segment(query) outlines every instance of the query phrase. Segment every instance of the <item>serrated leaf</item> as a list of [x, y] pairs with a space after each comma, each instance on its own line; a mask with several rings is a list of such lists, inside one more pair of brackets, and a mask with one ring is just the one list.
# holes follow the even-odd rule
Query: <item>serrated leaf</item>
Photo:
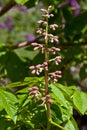
[[73, 102], [76, 108], [81, 114], [85, 114], [85, 113], [87, 110], [87, 94], [83, 92], [77, 91], [76, 91], [73, 96]]
[[3, 106], [8, 115], [11, 117], [15, 124], [16, 123], [17, 115], [16, 117], [17, 109], [17, 104], [18, 102], [16, 97], [14, 97], [16, 96], [11, 93], [7, 91], [0, 89], [0, 99], [2, 100], [3, 104]]
[[22, 5], [26, 3], [28, 0], [15, 0], [16, 3], [17, 1], [17, 3]]

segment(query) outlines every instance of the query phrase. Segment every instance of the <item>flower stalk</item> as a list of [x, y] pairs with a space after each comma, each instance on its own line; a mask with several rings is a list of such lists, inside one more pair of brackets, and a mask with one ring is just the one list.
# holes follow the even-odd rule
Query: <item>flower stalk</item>
[[[46, 61], [48, 65], [49, 63], [49, 58], [48, 45], [48, 16], [46, 19], [47, 24], [46, 25], [46, 30], [45, 43], [45, 63]], [[48, 122], [47, 126], [47, 130], [50, 130], [51, 125], [49, 121], [51, 118], [50, 106], [50, 102], [49, 104], [48, 100], [46, 100], [47, 114]], [[49, 88], [48, 90], [49, 83], [48, 70], [45, 69], [45, 97], [49, 92], [48, 93]], [[49, 14], [48, 13], [48, 15], [49, 15]]]

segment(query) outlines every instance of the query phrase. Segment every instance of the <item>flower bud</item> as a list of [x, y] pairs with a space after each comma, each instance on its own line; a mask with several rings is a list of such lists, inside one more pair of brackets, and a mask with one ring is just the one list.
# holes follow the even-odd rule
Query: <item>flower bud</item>
[[40, 20], [36, 22], [38, 23], [39, 24], [40, 24], [44, 21]]
[[34, 90], [32, 88], [28, 88], [29, 92], [30, 91]]
[[38, 90], [38, 87], [37, 86], [33, 86], [32, 89], [34, 90]]
[[32, 46], [37, 46], [39, 44], [37, 43], [31, 43]]
[[40, 9], [41, 12], [46, 13], [47, 13], [47, 10], [45, 9]]
[[50, 98], [50, 94], [48, 94], [45, 96], [49, 99]]
[[35, 66], [30, 66], [29, 69], [31, 70], [35, 69]]
[[48, 99], [48, 103], [52, 104], [52, 99]]

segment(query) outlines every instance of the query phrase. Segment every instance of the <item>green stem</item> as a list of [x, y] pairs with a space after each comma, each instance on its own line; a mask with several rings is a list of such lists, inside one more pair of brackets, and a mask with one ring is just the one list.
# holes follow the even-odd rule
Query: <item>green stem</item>
[[62, 130], [65, 130], [65, 128], [56, 123], [51, 120], [50, 119], [50, 123], [55, 126]]
[[[46, 29], [46, 33], [45, 46], [45, 62], [49, 63], [47, 62], [49, 62], [48, 49], [48, 18], [46, 19], [47, 21]], [[47, 130], [50, 130], [51, 126], [50, 122], [49, 121], [51, 118], [50, 105], [48, 102], [49, 101], [46, 101], [47, 113], [48, 124], [47, 125]], [[48, 93], [49, 80], [48, 79], [48, 70], [45, 69], [45, 95], [49, 94]]]

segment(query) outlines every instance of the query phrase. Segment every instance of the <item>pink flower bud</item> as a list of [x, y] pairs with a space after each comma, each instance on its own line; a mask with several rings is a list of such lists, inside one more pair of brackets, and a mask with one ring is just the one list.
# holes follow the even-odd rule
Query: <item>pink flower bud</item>
[[30, 91], [34, 90], [32, 88], [28, 88], [29, 92]]
[[54, 17], [54, 15], [52, 14], [49, 15], [52, 17]]
[[50, 29], [51, 27], [53, 30], [57, 30], [55, 29], [59, 27], [58, 26], [57, 24], [54, 24], [50, 25]]
[[43, 22], [43, 25], [46, 26], [47, 24], [47, 22]]
[[43, 97], [42, 96], [41, 101], [43, 101], [47, 98], [45, 97]]
[[57, 42], [58, 44], [59, 40], [58, 39], [54, 39], [56, 43]]
[[37, 92], [37, 90], [35, 90], [31, 92], [34, 94], [38, 93]]
[[39, 64], [35, 66], [37, 67], [35, 68], [40, 69], [40, 67], [43, 67], [41, 66], [43, 65]]
[[41, 15], [45, 18], [50, 18], [50, 15], [46, 14], [47, 15]]
[[52, 104], [52, 99], [48, 99], [48, 103]]
[[39, 44], [39, 48], [42, 49], [43, 47], [43, 45], [41, 44]]
[[37, 43], [31, 43], [32, 46], [37, 46], [39, 44]]
[[57, 78], [54, 78], [53, 81], [55, 83], [58, 81]]
[[36, 22], [38, 23], [39, 24], [40, 24], [44, 21], [40, 20]]
[[36, 32], [37, 34], [41, 34], [42, 32], [42, 28], [38, 28]]
[[57, 76], [56, 75], [55, 72], [51, 73], [52, 78], [53, 77]]
[[43, 36], [46, 36], [46, 32], [43, 32]]
[[33, 86], [32, 89], [33, 90], [38, 90], [38, 87], [37, 86]]
[[40, 9], [41, 12], [46, 13], [48, 11], [45, 9]]
[[59, 71], [54, 72], [57, 74], [61, 74], [63, 72]]
[[31, 70], [35, 69], [35, 66], [30, 66], [29, 69]]
[[48, 66], [48, 63], [46, 62], [42, 63], [46, 66]]
[[36, 70], [34, 70], [30, 73], [35, 74]]
[[50, 94], [48, 94], [45, 96], [49, 99], [50, 98]]
[[36, 47], [35, 46], [34, 51], [39, 49], [39, 47]]

